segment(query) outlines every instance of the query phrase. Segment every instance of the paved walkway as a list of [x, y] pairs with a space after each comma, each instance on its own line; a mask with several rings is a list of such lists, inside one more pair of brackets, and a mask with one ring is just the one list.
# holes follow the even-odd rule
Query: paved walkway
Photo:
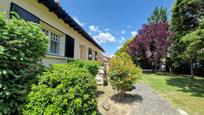
[[136, 103], [137, 109], [131, 112], [130, 114], [133, 115], [180, 115], [178, 111], [174, 108], [162, 97], [154, 91], [153, 90], [153, 89], [148, 86], [144, 84], [137, 84], [136, 87], [136, 89], [132, 91], [134, 92], [138, 95], [136, 96], [141, 98], [137, 100], [136, 99]]
[[104, 67], [102, 65], [99, 69], [99, 71], [95, 78], [98, 85], [103, 85], [104, 83], [104, 76], [105, 72], [104, 71]]

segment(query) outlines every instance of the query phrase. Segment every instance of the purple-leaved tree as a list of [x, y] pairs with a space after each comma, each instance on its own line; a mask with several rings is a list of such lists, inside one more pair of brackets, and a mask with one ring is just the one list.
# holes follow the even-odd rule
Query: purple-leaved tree
[[151, 66], [155, 68], [152, 70], [156, 72], [157, 70], [158, 61], [159, 61], [161, 57], [166, 57], [170, 43], [169, 38], [171, 34], [170, 30], [169, 25], [168, 23], [151, 23], [153, 24], [143, 25], [143, 26], [141, 30], [139, 30], [138, 34], [130, 44], [129, 47], [128, 51], [130, 55], [134, 58], [141, 58], [146, 59], [153, 65]]

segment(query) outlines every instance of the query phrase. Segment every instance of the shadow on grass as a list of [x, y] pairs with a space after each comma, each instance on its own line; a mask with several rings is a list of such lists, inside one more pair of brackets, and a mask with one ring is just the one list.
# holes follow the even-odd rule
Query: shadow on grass
[[183, 75], [175, 74], [171, 74], [167, 72], [159, 72], [155, 73], [150, 71], [145, 71], [144, 74], [151, 75], [149, 74], [154, 74], [159, 76], [168, 77], [167, 81], [167, 85], [169, 85], [181, 88], [181, 90], [178, 90], [184, 92], [189, 93], [193, 96], [204, 97], [204, 79], [202, 78], [197, 77], [192, 81], [191, 77], [189, 76], [191, 75]]
[[176, 76], [176, 75], [168, 73], [169, 72], [156, 72], [148, 71], [144, 71], [143, 73], [148, 75], [149, 74], [154, 74], [164, 76], [173, 76], [171, 77], [175, 76]]
[[[192, 82], [190, 77], [183, 76], [185, 77], [172, 77], [167, 80], [167, 84], [173, 86], [175, 86], [183, 89], [179, 90], [180, 91], [191, 93], [192, 96], [204, 97], [204, 79], [195, 78]], [[193, 84], [190, 84], [191, 83]]]
[[130, 104], [136, 102], [142, 102], [143, 100], [142, 96], [137, 94], [131, 94], [127, 93], [127, 95], [126, 93], [122, 100], [120, 100], [120, 94], [116, 94], [111, 97], [111, 101], [112, 100], [116, 102], [126, 104]]

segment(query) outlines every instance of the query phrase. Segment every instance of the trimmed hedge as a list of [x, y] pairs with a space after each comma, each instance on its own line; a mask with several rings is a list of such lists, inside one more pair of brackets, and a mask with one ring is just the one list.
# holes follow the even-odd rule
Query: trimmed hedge
[[4, 14], [0, 12], [0, 114], [16, 114], [20, 113], [21, 108], [25, 102], [25, 98], [28, 93], [30, 89], [31, 82], [36, 78], [37, 74], [41, 73], [43, 65], [40, 62], [42, 58], [47, 52], [47, 47], [48, 39], [40, 29], [39, 25], [29, 22], [23, 21], [25, 20], [9, 19], [9, 20], [5, 18]]
[[69, 59], [67, 62], [69, 65], [76, 66], [76, 67], [88, 69], [89, 72], [95, 77], [97, 74], [99, 69], [100, 63], [97, 61], [87, 61], [79, 60]]
[[88, 70], [84, 68], [80, 68], [73, 64], [73, 63], [71, 64], [58, 64], [54, 65], [46, 72], [41, 76], [39, 78], [39, 83], [38, 85], [34, 85], [32, 86], [32, 90], [28, 96], [28, 103], [27, 103], [23, 112], [25, 114], [57, 114], [78, 115], [92, 115], [97, 114], [96, 88], [96, 85], [95, 80]]

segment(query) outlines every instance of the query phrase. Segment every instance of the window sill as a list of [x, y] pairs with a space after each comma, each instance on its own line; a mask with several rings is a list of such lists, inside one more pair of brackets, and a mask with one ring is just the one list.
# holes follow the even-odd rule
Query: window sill
[[45, 57], [50, 58], [60, 59], [67, 60], [68, 58], [63, 56], [50, 54], [46, 54]]

